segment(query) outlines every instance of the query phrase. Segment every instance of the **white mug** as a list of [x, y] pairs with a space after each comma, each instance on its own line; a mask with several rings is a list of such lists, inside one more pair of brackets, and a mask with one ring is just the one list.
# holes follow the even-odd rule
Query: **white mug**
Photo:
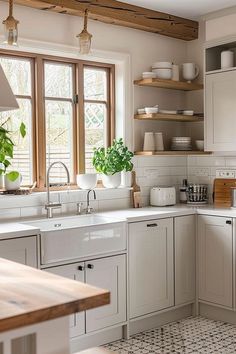
[[182, 63], [183, 69], [183, 78], [189, 82], [189, 83], [196, 78], [199, 74], [200, 70], [198, 66], [194, 63], [184, 63], [183, 65]]
[[155, 150], [158, 151], [164, 151], [163, 135], [163, 133], [161, 132], [156, 132], [155, 135]]
[[152, 132], [145, 132], [144, 137], [143, 151], [155, 151], [155, 144], [154, 133]]

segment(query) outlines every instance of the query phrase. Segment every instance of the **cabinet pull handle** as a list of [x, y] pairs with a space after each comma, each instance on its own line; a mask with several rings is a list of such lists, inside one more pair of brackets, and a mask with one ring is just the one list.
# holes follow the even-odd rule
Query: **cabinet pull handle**
[[85, 267], [84, 269], [84, 266], [80, 266], [82, 265], [78, 266], [78, 270], [80, 271], [84, 271]]
[[155, 227], [159, 226], [155, 223], [151, 223], [153, 224], [147, 224], [147, 227]]
[[92, 264], [88, 264], [87, 267], [89, 269], [94, 269], [94, 265]]
[[232, 221], [230, 220], [226, 220], [226, 224], [227, 224], [231, 225], [232, 223]]

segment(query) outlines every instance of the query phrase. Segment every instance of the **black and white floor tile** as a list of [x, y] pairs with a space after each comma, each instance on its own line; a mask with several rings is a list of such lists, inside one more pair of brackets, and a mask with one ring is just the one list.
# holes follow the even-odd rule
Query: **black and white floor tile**
[[236, 327], [229, 324], [200, 317], [194, 318], [191, 317], [180, 321], [171, 323], [158, 328], [134, 335], [128, 340], [122, 340], [106, 345], [107, 348], [118, 354], [167, 354], [171, 353], [188, 354], [199, 354], [203, 353], [208, 354], [236, 354]]

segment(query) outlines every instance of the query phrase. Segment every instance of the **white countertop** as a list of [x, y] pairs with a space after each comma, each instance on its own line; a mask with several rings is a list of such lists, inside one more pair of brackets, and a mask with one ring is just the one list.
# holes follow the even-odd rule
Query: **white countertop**
[[114, 211], [99, 213], [99, 215], [110, 217], [126, 219], [129, 222], [134, 222], [146, 220], [174, 217], [197, 214], [207, 215], [211, 215], [236, 218], [236, 209], [231, 208], [227, 208], [217, 207], [213, 205], [207, 205], [201, 206], [182, 204], [177, 204], [179, 205], [168, 207], [148, 207], [137, 209], [126, 209]]
[[0, 239], [6, 239], [18, 237], [28, 236], [37, 235], [40, 231], [38, 227], [34, 227], [32, 226], [19, 223], [15, 223], [14, 222], [10, 223], [1, 223], [0, 226]]
[[[197, 214], [208, 215], [220, 216], [225, 217], [236, 218], [236, 209], [231, 208], [227, 208], [217, 207], [213, 205], [195, 206], [194, 205], [178, 204], [179, 205], [168, 207], [146, 207], [138, 209], [132, 209], [134, 208], [113, 211], [109, 211], [98, 213], [96, 214], [98, 215], [114, 219], [114, 222], [121, 221], [134, 222], [157, 219]], [[40, 233], [38, 225], [28, 225], [26, 220], [22, 220], [22, 224], [20, 221], [16, 222], [0, 223], [0, 239], [7, 239], [17, 237], [36, 235]], [[78, 218], [81, 216], [73, 216]], [[65, 215], [65, 218], [69, 217]]]

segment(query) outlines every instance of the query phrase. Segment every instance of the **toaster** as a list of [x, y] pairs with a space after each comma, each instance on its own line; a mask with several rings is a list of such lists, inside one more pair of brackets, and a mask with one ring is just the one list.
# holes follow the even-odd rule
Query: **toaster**
[[175, 205], [176, 203], [176, 191], [175, 187], [171, 186], [161, 187], [156, 186], [158, 187], [152, 187], [150, 191], [150, 205], [153, 206], [168, 206]]

